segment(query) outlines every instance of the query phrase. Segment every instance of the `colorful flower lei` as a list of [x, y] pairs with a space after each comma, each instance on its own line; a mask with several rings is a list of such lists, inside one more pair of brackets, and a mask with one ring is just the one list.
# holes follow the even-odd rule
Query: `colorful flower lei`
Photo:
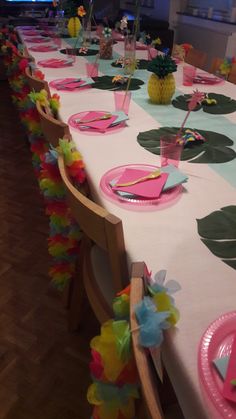
[[[91, 350], [92, 360], [90, 364], [90, 370], [93, 382], [88, 389], [87, 396], [88, 402], [94, 406], [92, 417], [94, 419], [133, 419], [135, 416], [135, 399], [139, 397], [138, 392], [139, 383], [131, 343], [131, 333], [136, 333], [136, 330], [131, 331], [128, 320], [130, 308], [130, 286], [117, 295], [113, 302], [113, 310], [116, 318], [107, 321], [101, 327], [101, 334], [93, 339], [90, 344]], [[151, 274], [146, 269], [146, 280], [149, 294], [136, 306], [135, 311], [139, 325], [140, 337], [140, 344], [146, 348], [150, 349], [161, 345], [163, 338], [163, 330], [175, 325], [179, 318], [179, 313], [174, 303], [173, 294], [181, 288], [175, 280], [169, 280], [164, 284], [166, 276], [166, 271], [160, 271], [152, 278]]]

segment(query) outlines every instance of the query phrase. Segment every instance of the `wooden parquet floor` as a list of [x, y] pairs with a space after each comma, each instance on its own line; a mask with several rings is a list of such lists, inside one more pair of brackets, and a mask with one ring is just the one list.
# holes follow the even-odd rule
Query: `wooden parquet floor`
[[61, 300], [51, 290], [47, 274], [49, 263], [47, 248], [48, 221], [44, 213], [43, 203], [33, 171], [29, 147], [15, 109], [11, 102], [8, 83], [0, 80], [0, 281], [0, 419], [89, 419], [91, 410], [86, 400], [86, 391], [90, 381], [88, 363], [90, 358], [89, 349], [89, 339], [98, 332], [98, 326], [89, 308], [85, 307], [86, 322], [79, 334], [70, 334], [67, 330], [67, 316]]

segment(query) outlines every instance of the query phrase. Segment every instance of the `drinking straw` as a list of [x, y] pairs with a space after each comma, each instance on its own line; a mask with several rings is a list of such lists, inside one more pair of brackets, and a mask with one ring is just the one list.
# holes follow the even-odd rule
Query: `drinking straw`
[[190, 114], [190, 112], [194, 110], [198, 104], [202, 102], [202, 101], [205, 97], [205, 93], [201, 92], [200, 92], [197, 90], [192, 93], [192, 94], [189, 101], [188, 102], [188, 110], [186, 115], [177, 133], [177, 138], [182, 136], [183, 132], [183, 129]]

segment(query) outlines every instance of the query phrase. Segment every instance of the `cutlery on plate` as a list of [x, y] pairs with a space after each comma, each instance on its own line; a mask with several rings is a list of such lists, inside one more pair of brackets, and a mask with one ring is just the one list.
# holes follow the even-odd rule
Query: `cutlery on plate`
[[93, 122], [97, 121], [110, 119], [112, 116], [112, 114], [110, 113], [106, 113], [108, 114], [105, 114], [99, 117], [93, 118], [88, 120], [78, 119], [75, 120], [76, 123], [85, 125], [87, 123]]
[[160, 176], [161, 175], [161, 171], [162, 170], [158, 169], [154, 171], [145, 176], [144, 176], [132, 181], [124, 183], [119, 183], [114, 185], [114, 187], [124, 187], [134, 185], [141, 182], [151, 179], [154, 179]]

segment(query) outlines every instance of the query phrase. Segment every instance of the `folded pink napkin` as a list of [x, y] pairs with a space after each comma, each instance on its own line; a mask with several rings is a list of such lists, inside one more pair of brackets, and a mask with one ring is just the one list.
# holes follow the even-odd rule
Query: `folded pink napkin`
[[34, 37], [36, 38], [25, 38], [25, 41], [31, 43], [40, 43], [49, 42], [50, 40], [51, 39], [43, 38], [38, 38]]
[[24, 36], [36, 36], [40, 33], [38, 31], [30, 30], [26, 31], [24, 31], [22, 32]]
[[72, 65], [73, 64], [71, 60], [55, 59], [49, 59], [47, 60], [39, 61], [38, 64], [44, 67], [53, 68], [59, 68]]
[[156, 48], [149, 47], [148, 49], [149, 59], [153, 59], [157, 57], [156, 56], [158, 55], [158, 50], [154, 49]]
[[232, 380], [236, 380], [236, 334], [235, 334], [231, 350], [231, 354], [229, 360], [226, 376], [224, 383], [223, 392], [223, 396], [227, 399], [233, 402], [236, 402], [236, 388], [231, 382]]
[[39, 46], [35, 46], [28, 48], [31, 50], [37, 52], [48, 52], [57, 50], [57, 47], [56, 46], [42, 45], [37, 45]]
[[105, 132], [113, 122], [117, 119], [117, 115], [110, 116], [112, 117], [108, 119], [103, 119], [91, 122], [85, 122], [87, 121], [98, 118], [102, 117], [106, 113], [104, 112], [90, 111], [85, 116], [84, 114], [79, 123], [77, 122], [76, 126], [81, 129], [90, 128], [98, 130], [100, 132]]
[[136, 42], [136, 50], [146, 50], [148, 48], [147, 45], [140, 42]]
[[114, 190], [126, 192], [146, 198], [157, 198], [159, 197], [166, 182], [168, 177], [168, 173], [162, 173], [158, 178], [146, 180], [147, 181], [140, 182], [134, 185], [123, 187], [116, 187], [116, 184], [130, 182], [138, 179], [151, 173], [149, 172], [151, 171], [135, 169], [126, 168], [123, 173], [116, 183], [112, 188]]

